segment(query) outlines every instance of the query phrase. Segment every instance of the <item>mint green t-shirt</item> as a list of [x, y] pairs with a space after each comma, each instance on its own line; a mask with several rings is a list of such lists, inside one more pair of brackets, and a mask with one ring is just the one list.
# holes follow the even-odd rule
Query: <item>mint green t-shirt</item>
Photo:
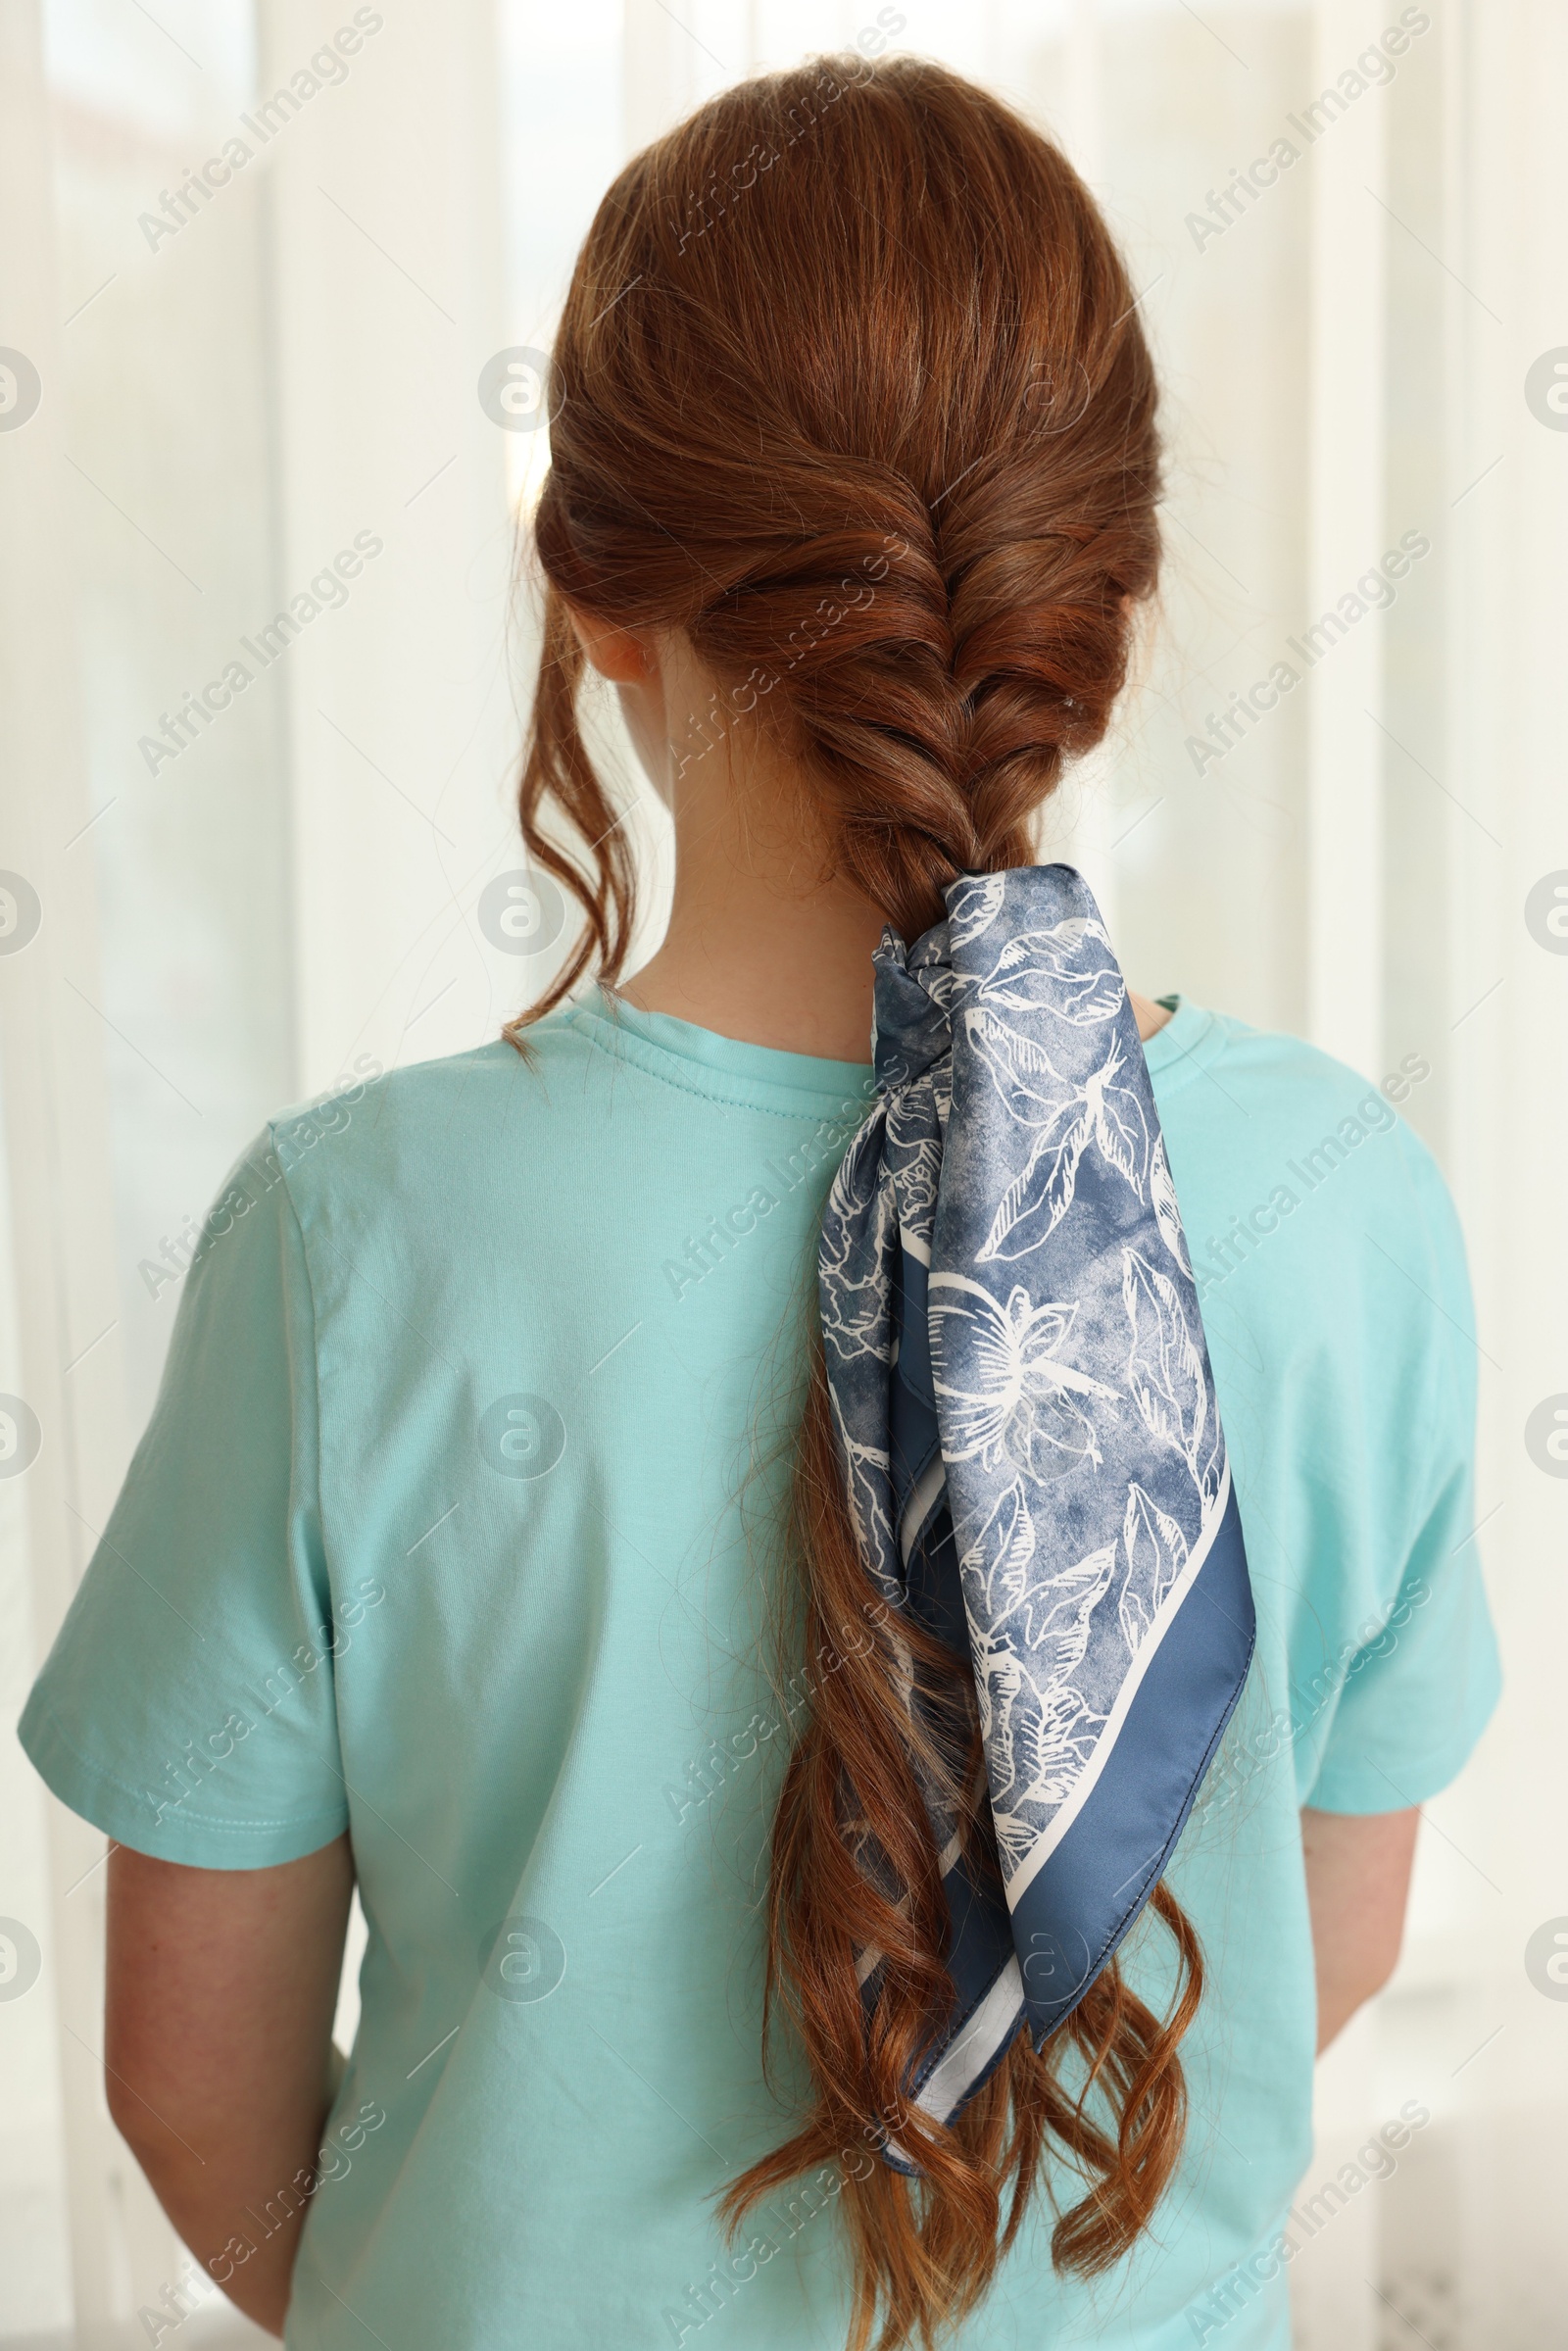
[[[836, 2351], [847, 2335], [846, 2273], [830, 2169], [770, 2199], [729, 2247], [713, 2220], [716, 2194], [787, 2133], [801, 2080], [789, 2047], [764, 2084], [760, 2018], [766, 1824], [804, 1686], [763, 1663], [814, 1232], [831, 1172], [866, 1103], [869, 1071], [747, 1045], [595, 997], [535, 1028], [530, 1062], [503, 1043], [402, 1071], [273, 1123], [227, 1182], [185, 1278], [162, 1393], [104, 1539], [24, 1712], [24, 1744], [62, 1799], [130, 1848], [205, 1868], [279, 1865], [350, 1832], [368, 1931], [361, 2022], [304, 2232], [285, 2339], [292, 2351], [573, 2351], [579, 2346]], [[1314, 1998], [1298, 1808], [1393, 1811], [1432, 1796], [1463, 1764], [1494, 1701], [1497, 1669], [1470, 1528], [1475, 1346], [1460, 1236], [1435, 1163], [1379, 1092], [1316, 1051], [1182, 1003], [1146, 1053], [1198, 1276], [1256, 1597], [1259, 1639], [1250, 1681], [1169, 1872], [1206, 1952], [1207, 1993], [1183, 2048], [1192, 2111], [1182, 2170], [1136, 2254], [1093, 2284], [1053, 2275], [1044, 2193], [985, 2304], [955, 2338], [968, 2351], [1097, 2343], [1111, 2351], [1277, 2351], [1290, 2340], [1285, 2274], [1272, 2243], [1309, 2154]], [[1163, 2000], [1164, 1932], [1146, 1919], [1125, 1951], [1133, 1982]], [[235, 2216], [234, 2263], [283, 2209]]]

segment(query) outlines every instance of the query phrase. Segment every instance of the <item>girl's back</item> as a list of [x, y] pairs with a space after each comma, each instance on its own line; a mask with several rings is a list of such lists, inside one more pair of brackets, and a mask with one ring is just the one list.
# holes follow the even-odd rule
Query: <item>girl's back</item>
[[[755, 1568], [783, 1482], [765, 1439], [799, 1411], [800, 1271], [869, 1072], [744, 1044], [601, 999], [540, 1024], [531, 1067], [504, 1044], [404, 1071], [276, 1123], [233, 1172], [188, 1282], [166, 1388], [93, 1576], [24, 1725], [31, 1751], [61, 1792], [133, 1848], [213, 1869], [281, 1864], [349, 1829], [369, 1936], [353, 2064], [336, 2096], [293, 2293], [290, 2339], [332, 2351], [357, 2343], [689, 2342], [712, 2324], [759, 2347], [839, 2341], [847, 2311], [831, 2166], [769, 2198], [726, 2247], [713, 2198], [788, 2129], [795, 2068], [767, 2089], [760, 2065], [766, 1829], [809, 1680], [767, 1671], [766, 1593]], [[1459, 1240], [1433, 1163], [1380, 1094], [1311, 1050], [1184, 1005], [1147, 1047], [1156, 1102], [1199, 1270], [1259, 1611], [1254, 1678], [1169, 1876], [1209, 1955], [1210, 1988], [1183, 2049], [1194, 2108], [1186, 2162], [1148, 2244], [1096, 2285], [1052, 2274], [1049, 2206], [1032, 2217], [965, 2343], [1186, 2343], [1193, 2304], [1237, 2346], [1284, 2341], [1282, 2261], [1267, 2255], [1308, 2155], [1313, 1986], [1297, 1806], [1377, 1811], [1426, 1796], [1457, 1768], [1492, 1699], [1491, 1652], [1466, 1537], [1467, 1313]], [[1167, 1961], [1152, 1933], [1130, 1955], [1131, 1980], [1160, 2008]]]

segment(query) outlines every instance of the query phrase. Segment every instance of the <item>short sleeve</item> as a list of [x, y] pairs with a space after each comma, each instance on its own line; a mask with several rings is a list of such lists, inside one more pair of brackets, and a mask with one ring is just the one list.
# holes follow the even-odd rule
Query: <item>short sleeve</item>
[[328, 1842], [348, 1826], [333, 1701], [333, 1612], [319, 1527], [315, 1333], [308, 1266], [284, 1173], [269, 1133], [236, 1165], [207, 1219], [182, 1285], [159, 1397], [112, 1515], [20, 1721], [21, 1741], [46, 1782], [68, 1806], [130, 1848], [194, 1867], [252, 1868], [293, 1860]]
[[1424, 1802], [1450, 1783], [1466, 1762], [1496, 1703], [1500, 1681], [1496, 1648], [1480, 1574], [1470, 1517], [1470, 1479], [1456, 1465], [1411, 1551], [1396, 1603], [1382, 1631], [1350, 1659], [1308, 1803], [1319, 1810], [1357, 1814], [1391, 1812]]
[[[1384, 1406], [1370, 1416], [1388, 1438], [1363, 1456], [1363, 1473], [1382, 1490], [1366, 1497], [1365, 1525], [1377, 1531], [1378, 1555], [1359, 1590], [1377, 1602], [1367, 1615], [1343, 1627], [1337, 1655], [1324, 1661], [1313, 1688], [1296, 1690], [1297, 1702], [1313, 1722], [1306, 1751], [1316, 1750], [1316, 1770], [1301, 1800], [1317, 1809], [1351, 1814], [1387, 1813], [1422, 1803], [1450, 1783], [1468, 1760], [1495, 1705], [1501, 1685], [1497, 1650], [1482, 1579], [1474, 1507], [1475, 1361], [1474, 1313], [1458, 1221], [1435, 1168], [1416, 1146], [1409, 1152], [1412, 1186], [1396, 1264], [1388, 1246], [1378, 1252], [1399, 1277], [1367, 1302]], [[1399, 1465], [1411, 1457], [1422, 1467], [1407, 1489]]]

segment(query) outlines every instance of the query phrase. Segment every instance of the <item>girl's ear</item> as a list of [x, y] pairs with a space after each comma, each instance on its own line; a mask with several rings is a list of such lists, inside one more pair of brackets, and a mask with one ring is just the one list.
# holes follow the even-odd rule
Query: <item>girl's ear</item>
[[646, 682], [658, 673], [658, 663], [651, 637], [631, 631], [583, 612], [567, 600], [564, 600], [569, 620], [590, 665], [609, 681], [619, 686]]

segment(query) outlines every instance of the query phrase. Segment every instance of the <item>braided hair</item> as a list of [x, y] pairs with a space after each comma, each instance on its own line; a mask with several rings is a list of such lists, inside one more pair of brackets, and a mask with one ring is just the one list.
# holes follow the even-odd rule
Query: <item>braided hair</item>
[[[590, 970], [613, 985], [630, 946], [636, 880], [624, 831], [586, 752], [576, 713], [583, 661], [566, 605], [626, 629], [678, 629], [712, 681], [719, 726], [767, 730], [797, 765], [842, 873], [909, 940], [943, 916], [943, 887], [962, 871], [1005, 869], [1033, 858], [1032, 822], [1069, 760], [1101, 740], [1126, 674], [1133, 611], [1157, 581], [1159, 466], [1155, 378], [1123, 262], [1088, 192], [1060, 152], [996, 98], [929, 61], [819, 59], [729, 89], [629, 163], [605, 197], [577, 262], [553, 353], [551, 461], [534, 526], [547, 591], [540, 672], [518, 799], [529, 853], [576, 899], [586, 920], [553, 987], [507, 1032], [516, 1042]], [[823, 2161], [839, 2163], [854, 2270], [851, 2351], [894, 2351], [972, 2310], [1018, 2229], [1050, 2143], [1086, 2191], [1054, 2224], [1056, 2265], [1089, 2273], [1112, 2264], [1145, 2229], [1181, 2152], [1186, 2101], [1178, 2048], [1202, 1988], [1197, 1937], [1165, 1887], [1153, 1902], [1177, 1945], [1173, 2008], [1156, 2018], [1112, 1964], [1040, 2053], [1022, 2028], [1007, 2059], [951, 2129], [905, 2106], [903, 2084], [954, 1995], [944, 1963], [946, 1913], [926, 1798], [936, 1773], [979, 1849], [985, 1796], [968, 1667], [912, 1628], [874, 1627], [836, 1451], [818, 1332], [794, 1461], [792, 1531], [808, 1657], [825, 1660], [782, 1786], [770, 1844], [768, 2015], [787, 2018], [809, 2064], [813, 2103], [795, 2135], [732, 2185], [721, 2208], [732, 2226], [763, 2195]], [[932, 1688], [946, 1692], [954, 1737], [915, 1756], [899, 1689], [912, 1655]], [[890, 2129], [916, 2164], [912, 2180], [866, 2156]], [[855, 1955], [882, 1953], [868, 2011]]]

